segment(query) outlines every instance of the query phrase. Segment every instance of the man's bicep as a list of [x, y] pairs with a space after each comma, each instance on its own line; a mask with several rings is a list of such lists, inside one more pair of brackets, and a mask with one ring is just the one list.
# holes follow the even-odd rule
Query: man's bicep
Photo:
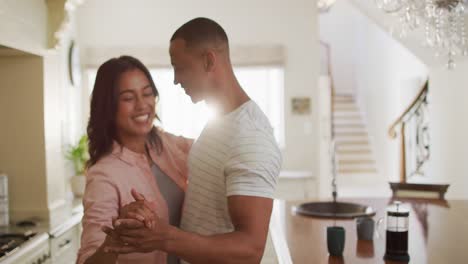
[[250, 196], [234, 195], [228, 197], [228, 204], [230, 216], [236, 232], [237, 231], [242, 232], [249, 236], [249, 238], [254, 240], [256, 244], [264, 246], [268, 232], [269, 223], [273, 204], [273, 200], [269, 198]]

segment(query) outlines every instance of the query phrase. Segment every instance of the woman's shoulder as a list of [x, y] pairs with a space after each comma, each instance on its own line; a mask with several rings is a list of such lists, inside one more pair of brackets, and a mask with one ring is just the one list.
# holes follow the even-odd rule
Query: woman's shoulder
[[125, 174], [126, 171], [128, 171], [129, 164], [118, 158], [118, 156], [111, 153], [106, 155], [101, 158], [93, 165], [87, 169], [86, 174], [89, 177], [117, 177], [118, 175]]

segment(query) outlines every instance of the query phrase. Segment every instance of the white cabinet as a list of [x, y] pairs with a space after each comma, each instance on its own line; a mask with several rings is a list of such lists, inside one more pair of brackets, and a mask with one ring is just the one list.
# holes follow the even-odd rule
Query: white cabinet
[[315, 177], [313, 177], [312, 173], [308, 171], [281, 171], [279, 178], [275, 198], [286, 200], [297, 200], [312, 199], [317, 198], [317, 181]]
[[77, 254], [80, 245], [81, 227], [81, 222], [82, 214], [77, 214], [72, 216], [69, 220], [56, 230], [53, 232], [51, 232], [49, 241], [50, 243], [51, 256], [53, 264], [70, 264], [76, 262]]

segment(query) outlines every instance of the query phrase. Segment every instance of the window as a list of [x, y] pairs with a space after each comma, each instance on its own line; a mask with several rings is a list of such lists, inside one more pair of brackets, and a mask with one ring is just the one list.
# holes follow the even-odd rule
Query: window
[[[193, 104], [190, 99], [180, 87], [173, 84], [173, 72], [172, 68], [152, 68], [150, 71], [160, 94], [160, 99], [156, 107], [161, 121], [160, 125], [167, 131], [177, 135], [181, 135], [194, 138], [198, 137], [207, 121], [214, 116], [214, 112], [203, 102]], [[284, 100], [283, 93], [284, 82], [283, 78], [284, 72], [282, 67], [276, 66], [257, 66], [253, 67], [236, 67], [234, 71], [241, 85], [246, 92], [259, 106], [269, 119], [274, 129], [274, 134], [280, 147], [284, 147], [284, 108], [283, 104]], [[96, 70], [88, 70], [89, 86], [92, 89], [96, 75]]]

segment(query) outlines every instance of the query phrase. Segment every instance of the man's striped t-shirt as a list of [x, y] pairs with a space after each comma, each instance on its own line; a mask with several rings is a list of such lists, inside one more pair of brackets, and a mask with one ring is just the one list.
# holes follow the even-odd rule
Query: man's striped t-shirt
[[207, 124], [197, 141], [193, 144], [189, 157], [189, 181], [182, 215], [181, 226], [183, 230], [205, 235], [219, 234], [233, 231], [233, 227], [228, 210], [227, 197], [234, 195], [240, 195], [273, 198], [278, 177], [282, 162], [281, 154], [273, 135], [273, 130], [267, 118], [254, 101], [250, 100], [231, 112]]

